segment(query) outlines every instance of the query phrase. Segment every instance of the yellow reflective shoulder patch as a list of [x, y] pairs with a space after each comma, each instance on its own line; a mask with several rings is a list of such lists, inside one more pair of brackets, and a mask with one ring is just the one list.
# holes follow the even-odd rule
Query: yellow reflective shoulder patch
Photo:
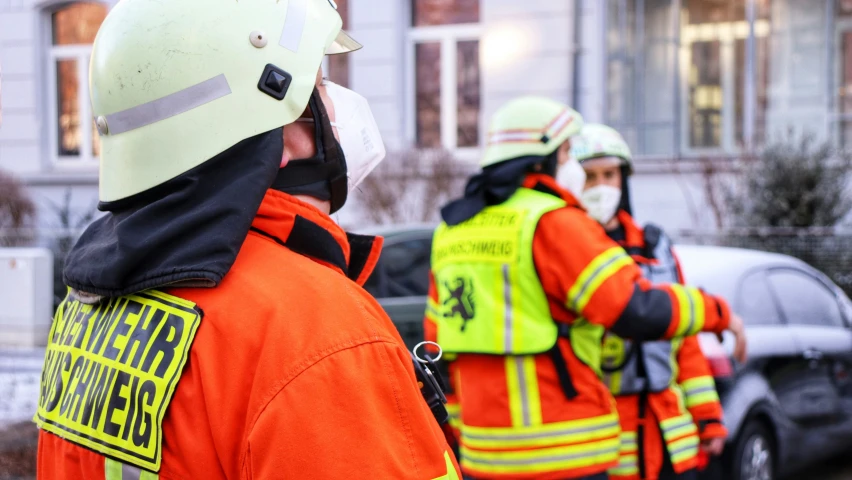
[[444, 452], [444, 458], [447, 470], [447, 474], [435, 478], [431, 480], [459, 480], [455, 467], [448, 452]]
[[96, 305], [84, 304], [68, 296], [57, 310], [51, 330], [42, 373], [38, 406], [34, 419], [40, 428], [108, 456], [147, 470], [158, 471], [161, 463], [162, 421], [183, 370], [202, 315], [194, 303], [157, 291], [148, 291], [118, 298]]

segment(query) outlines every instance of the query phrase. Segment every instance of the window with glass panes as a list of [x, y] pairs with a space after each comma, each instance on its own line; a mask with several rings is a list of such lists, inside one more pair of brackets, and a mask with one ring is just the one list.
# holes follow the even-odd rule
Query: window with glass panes
[[89, 60], [95, 36], [108, 11], [107, 7], [100, 3], [76, 2], [65, 4], [50, 12], [51, 34], [47, 70], [52, 83], [48, 92], [51, 136], [51, 149], [56, 162], [65, 165], [97, 166], [100, 147], [99, 136], [93, 120], [90, 103], [88, 83]]
[[481, 86], [479, 56], [480, 18], [480, 0], [411, 0], [411, 28], [408, 36], [412, 60], [411, 85], [413, 92], [412, 132], [415, 145], [419, 148], [445, 148], [451, 150], [473, 148], [479, 146], [480, 124]]
[[838, 143], [842, 146], [848, 148], [852, 145], [852, 0], [838, 0], [836, 13], [838, 30], [837, 47], [837, 54], [838, 82], [836, 104]]
[[733, 153], [763, 142], [765, 135], [768, 87], [770, 16], [771, 0], [613, 0], [608, 2], [607, 21], [608, 74], [607, 121], [622, 132], [638, 155], [675, 156], [712, 152]]

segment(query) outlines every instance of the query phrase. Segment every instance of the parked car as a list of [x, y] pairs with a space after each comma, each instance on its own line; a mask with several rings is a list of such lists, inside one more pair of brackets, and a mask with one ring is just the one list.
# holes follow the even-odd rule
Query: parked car
[[[749, 346], [749, 360], [725, 376], [727, 355], [722, 353], [710, 338], [702, 337], [702, 345], [714, 371], [725, 414], [725, 423], [731, 433], [722, 463], [726, 478], [737, 480], [775, 479], [848, 450], [852, 444], [852, 304], [846, 295], [824, 275], [801, 261], [785, 255], [730, 248], [698, 246], [677, 246], [677, 250], [687, 282], [727, 298], [746, 323]], [[730, 352], [731, 346], [727, 340], [725, 352]]]
[[[732, 342], [729, 337], [721, 345], [714, 335], [700, 334], [700, 343], [713, 371], [725, 412], [725, 423], [729, 430], [728, 443], [722, 459], [712, 463], [707, 473], [726, 480], [773, 480], [852, 448], [852, 303], [842, 291], [820, 272], [789, 256], [742, 249], [702, 246], [676, 246], [687, 282], [728, 299], [734, 309], [744, 318], [749, 342], [749, 360], [743, 365], [733, 365], [730, 357]], [[372, 231], [385, 237], [385, 246], [375, 271], [365, 286], [380, 302], [394, 322], [409, 348], [422, 340], [422, 322], [428, 288], [432, 225], [420, 225]]]

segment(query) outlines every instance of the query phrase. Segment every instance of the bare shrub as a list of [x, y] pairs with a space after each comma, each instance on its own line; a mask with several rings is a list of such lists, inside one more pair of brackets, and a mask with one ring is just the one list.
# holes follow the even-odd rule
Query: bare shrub
[[379, 225], [421, 222], [437, 222], [440, 217], [440, 208], [450, 200], [461, 195], [467, 179], [475, 169], [473, 165], [461, 163], [445, 150], [409, 150], [394, 155], [390, 155], [360, 186], [364, 215], [368, 222]]
[[27, 245], [33, 240], [32, 227], [33, 229], [36, 213], [36, 208], [24, 185], [17, 179], [7, 173], [0, 171], [0, 247], [13, 247]]

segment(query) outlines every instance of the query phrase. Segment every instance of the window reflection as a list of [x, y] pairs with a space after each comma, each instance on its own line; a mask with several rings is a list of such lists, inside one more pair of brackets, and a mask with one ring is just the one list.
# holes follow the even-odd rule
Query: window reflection
[[[769, 99], [769, 66], [772, 0], [757, 0], [615, 0], [607, 2], [607, 121], [624, 134], [637, 154], [662, 155], [690, 154], [695, 149], [722, 149], [732, 152], [751, 143], [758, 145], [764, 143]], [[751, 27], [746, 6], [752, 1], [755, 7], [753, 50], [749, 48]]]
[[480, 97], [479, 41], [462, 41], [457, 44], [457, 120], [458, 124], [457, 131], [457, 147], [474, 147], [478, 145], [479, 129]]
[[685, 5], [688, 10], [689, 24], [697, 24], [746, 21], [746, 0], [688, 0]]
[[413, 0], [412, 5], [412, 12], [413, 14], [412, 23], [414, 27], [468, 23], [475, 23], [479, 22], [480, 12], [479, 0]]
[[440, 106], [441, 90], [441, 43], [420, 43], [415, 47], [416, 77], [416, 139], [418, 148], [437, 148], [441, 146], [441, 110]]
[[107, 13], [107, 9], [104, 5], [97, 3], [72, 3], [53, 13], [52, 18], [53, 45], [93, 44], [97, 32]]
[[[848, 31], [842, 34], [841, 46], [842, 64], [841, 76], [842, 76], [839, 94], [839, 110], [842, 115], [847, 115], [852, 114], [852, 32]], [[848, 146], [852, 145], [852, 123], [848, 120], [843, 120], [841, 124], [841, 142], [844, 146]]]
[[716, 41], [692, 43], [689, 81], [689, 98], [690, 146], [695, 147], [716, 147], [721, 145], [721, 125], [722, 91], [720, 69], [720, 43]]
[[77, 60], [61, 60], [56, 62], [57, 82], [58, 141], [58, 152], [59, 156], [79, 155], [81, 139], [79, 112], [79, 81], [77, 73]]
[[[64, 5], [51, 14], [52, 47], [49, 52], [51, 68], [55, 70], [55, 96], [56, 154], [65, 160], [94, 160], [100, 154], [100, 139], [93, 121], [88, 118], [91, 114], [87, 106], [89, 102], [88, 89], [81, 84], [85, 79], [79, 73], [87, 70], [91, 51], [90, 46], [94, 41], [98, 30], [109, 9], [101, 3], [87, 2], [77, 2]], [[86, 124], [91, 121], [91, 128]]]

